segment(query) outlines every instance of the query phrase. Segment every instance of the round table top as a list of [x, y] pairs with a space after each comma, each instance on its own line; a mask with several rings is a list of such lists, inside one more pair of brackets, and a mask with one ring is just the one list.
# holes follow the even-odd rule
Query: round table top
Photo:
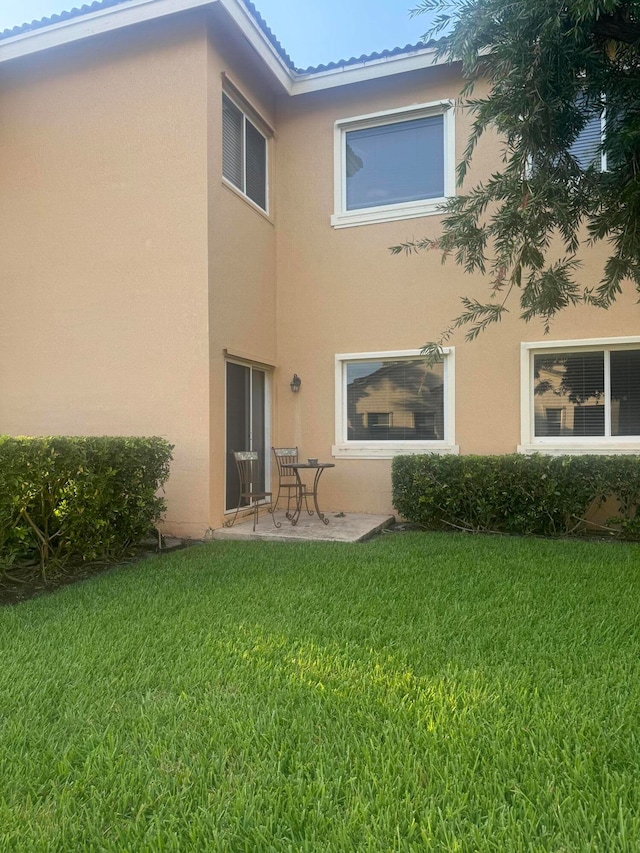
[[326, 468], [335, 467], [335, 463], [317, 462], [318, 463], [299, 462], [295, 463], [282, 463], [281, 468], [298, 468], [305, 469]]

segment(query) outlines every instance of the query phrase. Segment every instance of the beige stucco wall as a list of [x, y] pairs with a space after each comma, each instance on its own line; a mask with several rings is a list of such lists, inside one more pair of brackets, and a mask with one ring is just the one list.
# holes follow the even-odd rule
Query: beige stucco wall
[[[210, 407], [211, 428], [210, 439], [210, 526], [214, 528], [223, 524], [225, 505], [225, 465], [234, 463], [226, 455], [225, 373], [226, 352], [249, 363], [267, 364], [271, 403], [269, 415], [270, 421], [278, 404], [277, 388], [273, 377], [277, 359], [276, 330], [276, 179], [275, 142], [268, 129], [275, 125], [275, 94], [266, 81], [253, 53], [221, 17], [212, 17], [209, 29], [208, 71], [209, 123], [209, 237]], [[222, 75], [246, 98], [246, 112], [268, 136], [269, 193], [268, 214], [264, 213], [222, 180], [222, 145], [221, 112], [223, 86], [228, 85]]]
[[[0, 331], [0, 431], [15, 434], [161, 434], [177, 446], [169, 485], [166, 530], [183, 536], [201, 536], [223, 522], [225, 485], [225, 354], [270, 367], [270, 444], [299, 445], [302, 455], [330, 460], [335, 437], [335, 353], [416, 349], [437, 336], [457, 313], [460, 293], [485, 298], [486, 281], [465, 276], [455, 264], [441, 265], [438, 254], [393, 258], [387, 248], [408, 238], [439, 235], [438, 216], [342, 229], [332, 229], [334, 178], [334, 124], [335, 120], [457, 96], [461, 83], [453, 69], [433, 68], [294, 97], [283, 94], [220, 8], [207, 12], [182, 14], [10, 63], [0, 68], [0, 241], [2, 304]], [[513, 452], [520, 440], [520, 342], [541, 339], [542, 329], [511, 318], [470, 345], [456, 337], [456, 441], [462, 453]], [[243, 93], [269, 138], [269, 210], [266, 216], [222, 181], [221, 93], [228, 80]], [[340, 459], [322, 481], [322, 503], [334, 510], [384, 512], [391, 511], [390, 460]], [[609, 313], [584, 309], [565, 312], [553, 326], [554, 339], [636, 334], [640, 312], [630, 292]], [[476, 153], [472, 181], [494, 168], [499, 146], [489, 138]], [[460, 158], [468, 132], [468, 115], [456, 113], [456, 150]], [[293, 395], [288, 386], [294, 371], [302, 377], [301, 393]], [[595, 266], [586, 264], [584, 281], [596, 283]]]
[[[299, 444], [302, 454], [330, 460], [335, 437], [335, 353], [412, 350], [437, 337], [458, 313], [461, 293], [485, 300], [489, 289], [482, 277], [468, 277], [452, 261], [442, 267], [438, 253], [393, 258], [387, 247], [418, 236], [438, 237], [439, 216], [339, 229], [330, 227], [334, 204], [334, 124], [336, 120], [457, 96], [462, 84], [454, 69], [430, 69], [278, 101], [278, 367], [286, 378], [295, 371], [303, 378], [300, 394], [282, 394], [277, 415], [277, 441], [282, 444]], [[456, 441], [462, 453], [513, 453], [520, 441], [520, 343], [544, 338], [541, 324], [526, 325], [514, 316], [469, 345], [458, 335], [452, 341], [456, 348]], [[323, 502], [335, 510], [382, 512], [391, 511], [390, 460], [336, 459], [336, 469], [325, 474], [322, 484]], [[638, 333], [640, 312], [630, 292], [609, 312], [583, 308], [565, 312], [554, 324], [551, 337], [562, 340]], [[475, 181], [497, 166], [500, 145], [488, 137], [477, 151], [469, 179]], [[469, 116], [456, 109], [456, 147], [459, 160], [468, 135]], [[595, 283], [598, 276], [591, 257], [582, 271], [586, 282]]]
[[2, 304], [0, 330], [0, 431], [12, 434], [97, 434], [162, 435], [176, 446], [168, 489], [167, 529], [180, 535], [201, 536], [209, 525], [209, 409], [206, 32], [201, 15], [186, 15], [70, 45], [0, 67], [0, 243]]

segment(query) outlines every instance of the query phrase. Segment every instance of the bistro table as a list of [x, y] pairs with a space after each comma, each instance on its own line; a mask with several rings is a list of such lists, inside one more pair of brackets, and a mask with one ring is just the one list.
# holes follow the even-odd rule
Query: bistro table
[[[312, 497], [314, 503], [315, 511], [319, 518], [325, 525], [329, 525], [329, 520], [321, 511], [318, 504], [318, 485], [322, 474], [325, 469], [335, 467], [335, 463], [327, 463], [319, 462], [309, 463], [298, 462], [296, 463], [282, 463], [281, 468], [292, 470], [295, 475], [297, 483], [297, 493], [296, 508], [291, 518], [291, 523], [295, 526], [299, 519], [302, 508], [302, 503], [305, 498]], [[314, 470], [315, 474], [312, 487], [308, 489], [301, 480], [300, 471]]]

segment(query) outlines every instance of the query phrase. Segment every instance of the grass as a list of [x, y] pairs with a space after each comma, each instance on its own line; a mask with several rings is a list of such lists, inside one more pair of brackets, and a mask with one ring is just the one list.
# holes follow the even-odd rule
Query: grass
[[640, 657], [640, 552], [637, 545], [409, 534], [388, 536], [361, 545], [216, 543], [127, 567], [0, 612], [0, 851], [39, 851], [314, 851], [640, 851]]

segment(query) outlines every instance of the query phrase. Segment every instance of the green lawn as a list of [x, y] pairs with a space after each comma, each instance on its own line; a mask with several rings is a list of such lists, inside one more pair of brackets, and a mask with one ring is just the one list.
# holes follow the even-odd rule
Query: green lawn
[[247, 851], [516, 851], [640, 851], [640, 546], [634, 545], [396, 533], [359, 545], [214, 543], [120, 569], [0, 613], [0, 851]]

